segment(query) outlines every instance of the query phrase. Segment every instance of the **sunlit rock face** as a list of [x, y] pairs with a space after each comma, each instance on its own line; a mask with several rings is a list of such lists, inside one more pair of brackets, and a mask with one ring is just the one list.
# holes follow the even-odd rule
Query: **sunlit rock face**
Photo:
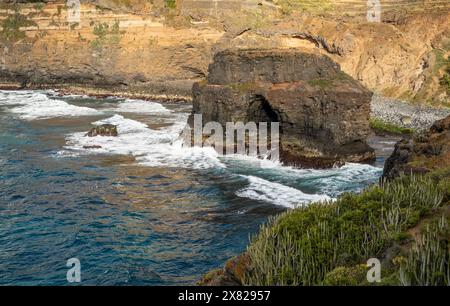
[[193, 87], [193, 114], [203, 114], [203, 124], [214, 120], [225, 127], [227, 122], [280, 122], [280, 158], [285, 164], [302, 167], [327, 168], [347, 162], [360, 162], [369, 161], [375, 158], [373, 149], [368, 146], [366, 140], [370, 130], [369, 123], [370, 104], [372, 93], [346, 74], [342, 72], [339, 65], [326, 56], [288, 49], [278, 50], [243, 50], [233, 51], [229, 50], [217, 53], [214, 58], [214, 62], [209, 66], [209, 73], [206, 82], [196, 83]]

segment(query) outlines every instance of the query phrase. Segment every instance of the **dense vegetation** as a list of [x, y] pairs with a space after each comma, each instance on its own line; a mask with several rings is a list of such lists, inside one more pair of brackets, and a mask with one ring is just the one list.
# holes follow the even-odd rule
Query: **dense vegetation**
[[[360, 194], [346, 193], [333, 202], [317, 203], [283, 213], [262, 226], [259, 234], [253, 238], [247, 250], [247, 254], [251, 263], [243, 280], [246, 285], [361, 285], [368, 284], [366, 277], [366, 261], [370, 258], [377, 258], [381, 260], [382, 268], [382, 284], [423, 285], [450, 285], [449, 248], [449, 220], [448, 207], [450, 199], [450, 169], [422, 177], [403, 177], [390, 182], [385, 182], [368, 188]], [[412, 234], [417, 233], [420, 238]]]

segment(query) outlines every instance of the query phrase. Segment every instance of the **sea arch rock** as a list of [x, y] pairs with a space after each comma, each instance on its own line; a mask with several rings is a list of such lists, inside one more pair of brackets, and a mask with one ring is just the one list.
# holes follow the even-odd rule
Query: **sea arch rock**
[[193, 87], [193, 108], [190, 123], [194, 114], [203, 114], [203, 124], [214, 120], [225, 127], [227, 122], [280, 122], [280, 159], [284, 164], [302, 167], [324, 168], [347, 162], [364, 162], [373, 160], [375, 156], [374, 151], [366, 142], [370, 129], [369, 124], [371, 92], [342, 71], [339, 65], [328, 57], [323, 55], [289, 49], [278, 49], [274, 50], [227, 50], [217, 53], [214, 57], [214, 61], [209, 67], [209, 73], [206, 81], [195, 83]]

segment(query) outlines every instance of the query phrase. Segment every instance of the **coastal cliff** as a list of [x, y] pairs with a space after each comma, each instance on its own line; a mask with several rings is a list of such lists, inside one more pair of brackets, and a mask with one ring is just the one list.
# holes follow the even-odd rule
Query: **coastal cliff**
[[75, 22], [68, 18], [70, 10], [64, 1], [9, 1], [0, 3], [0, 82], [4, 88], [37, 87], [64, 88], [82, 92], [104, 94], [132, 93], [136, 95], [158, 95], [190, 98], [192, 84], [205, 78], [208, 66], [216, 52], [230, 48], [256, 48], [261, 49], [284, 48], [307, 49], [314, 53], [327, 55], [339, 64], [345, 72], [371, 90], [387, 96], [444, 105], [448, 104], [448, 64], [450, 20], [448, 3], [440, 1], [428, 1], [408, 4], [409, 10], [402, 10], [392, 1], [383, 1], [381, 18], [380, 22], [367, 22], [367, 1], [349, 4], [344, 1], [323, 1], [313, 6], [307, 1], [298, 0], [268, 1], [195, 1], [93, 0], [81, 1], [80, 20]]

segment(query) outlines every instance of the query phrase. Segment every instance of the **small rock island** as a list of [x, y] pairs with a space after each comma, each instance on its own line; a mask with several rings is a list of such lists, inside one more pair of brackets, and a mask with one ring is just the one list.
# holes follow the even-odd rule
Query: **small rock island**
[[341, 70], [338, 64], [325, 55], [290, 49], [251, 50], [226, 50], [217, 53], [209, 67], [209, 73], [206, 81], [193, 84], [193, 114], [202, 114], [204, 124], [214, 120], [225, 127], [227, 122], [279, 122], [280, 130], [280, 161], [287, 165], [299, 167], [327, 168], [349, 162], [368, 162], [375, 158], [374, 150], [366, 143], [370, 130], [369, 121], [372, 93]]

